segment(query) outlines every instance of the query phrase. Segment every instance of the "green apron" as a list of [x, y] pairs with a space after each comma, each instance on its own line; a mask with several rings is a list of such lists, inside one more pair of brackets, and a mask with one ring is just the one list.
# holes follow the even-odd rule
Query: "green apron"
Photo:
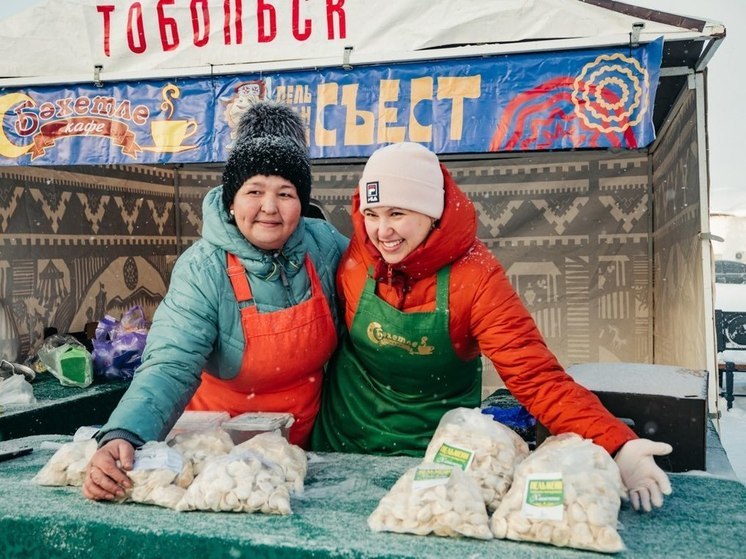
[[422, 456], [442, 415], [454, 407], [475, 407], [479, 405], [481, 393], [481, 358], [466, 362], [459, 358], [453, 349], [449, 333], [448, 289], [450, 267], [438, 271], [436, 309], [432, 312], [405, 313], [391, 306], [375, 294], [375, 280], [368, 276], [350, 331], [327, 368], [320, 412], [315, 423], [311, 445], [314, 450], [395, 455]]

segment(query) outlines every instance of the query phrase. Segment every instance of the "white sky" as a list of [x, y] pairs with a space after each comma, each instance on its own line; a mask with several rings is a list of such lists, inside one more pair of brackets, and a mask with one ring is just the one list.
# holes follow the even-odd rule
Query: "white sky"
[[708, 112], [710, 168], [711, 212], [738, 212], [746, 216], [746, 179], [740, 163], [744, 158], [741, 130], [746, 123], [746, 108], [741, 100], [746, 86], [746, 65], [742, 56], [746, 49], [746, 2], [742, 0], [710, 0], [706, 2], [699, 0], [624, 0], [628, 3], [662, 11], [691, 16], [723, 23], [726, 28], [726, 37], [708, 65]]
[[[746, 88], [746, 64], [741, 53], [746, 52], [746, 0], [710, 0], [706, 2], [699, 0], [623, 0], [629, 3], [657, 10], [722, 22], [726, 26], [727, 36], [709, 64], [708, 85], [708, 108], [711, 196], [711, 212], [732, 212], [746, 215], [746, 179], [739, 163], [744, 158], [741, 131], [746, 122], [746, 105], [739, 100]], [[0, 18], [11, 14], [35, 3], [39, 0], [0, 0]]]

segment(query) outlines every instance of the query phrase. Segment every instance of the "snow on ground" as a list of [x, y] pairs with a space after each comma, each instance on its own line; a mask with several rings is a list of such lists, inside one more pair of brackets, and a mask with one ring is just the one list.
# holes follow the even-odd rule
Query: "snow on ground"
[[728, 312], [746, 312], [746, 284], [735, 284], [717, 283], [715, 287], [715, 308], [721, 310]]
[[[735, 397], [732, 409], [727, 411], [725, 398], [720, 398], [721, 417], [720, 422], [720, 437], [730, 462], [738, 478], [746, 485], [746, 397]], [[734, 377], [734, 394], [741, 394], [746, 395], [746, 372], [735, 372]]]

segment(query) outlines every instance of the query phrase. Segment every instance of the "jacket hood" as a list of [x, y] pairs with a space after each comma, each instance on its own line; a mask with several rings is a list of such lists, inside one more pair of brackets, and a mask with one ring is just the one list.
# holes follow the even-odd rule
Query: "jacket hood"
[[[444, 179], [444, 190], [445, 194], [443, 214], [436, 228], [432, 230], [424, 242], [399, 263], [391, 266], [394, 278], [398, 276], [405, 282], [408, 278], [416, 279], [431, 276], [443, 267], [457, 260], [469, 250], [476, 240], [476, 212], [472, 203], [463, 191], [458, 187], [445, 166], [440, 164]], [[352, 217], [354, 232], [351, 244], [363, 245], [358, 253], [365, 255], [368, 265], [374, 265], [374, 276], [377, 281], [386, 279], [389, 266], [383, 259], [379, 252], [367, 237], [364, 224], [364, 217], [360, 211], [360, 201], [359, 192], [355, 191], [352, 203]]]
[[269, 251], [258, 248], [249, 242], [231, 220], [223, 202], [222, 191], [222, 186], [218, 186], [208, 192], [203, 202], [203, 219], [202, 238], [223, 251], [235, 254], [242, 262], [249, 272], [262, 278], [269, 279], [278, 273], [277, 260], [279, 259], [286, 271], [297, 271], [303, 266], [306, 252], [303, 242], [305, 226], [304, 218], [300, 219], [298, 226], [282, 248], [276, 251]]

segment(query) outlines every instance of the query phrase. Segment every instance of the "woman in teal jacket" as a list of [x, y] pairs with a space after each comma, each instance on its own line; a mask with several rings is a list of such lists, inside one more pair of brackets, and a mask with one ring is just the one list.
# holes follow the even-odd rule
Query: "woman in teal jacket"
[[[183, 253], [176, 263], [167, 294], [155, 312], [142, 361], [126, 394], [98, 435], [100, 448], [90, 462], [83, 490], [87, 498], [108, 500], [121, 496], [130, 483], [125, 471], [131, 467], [134, 448], [148, 441], [164, 439], [184, 409], [227, 410], [233, 415], [247, 411], [292, 411], [296, 420], [290, 432], [290, 441], [305, 446], [319, 405], [322, 369], [337, 343], [339, 324], [334, 284], [336, 268], [348, 240], [324, 220], [300, 217], [309, 204], [311, 182], [310, 165], [305, 150], [285, 136], [265, 136], [240, 140], [229, 156], [221, 185], [209, 191], [203, 203], [203, 237]], [[294, 118], [291, 110], [277, 105], [273, 110], [287, 111], [283, 118]]]

